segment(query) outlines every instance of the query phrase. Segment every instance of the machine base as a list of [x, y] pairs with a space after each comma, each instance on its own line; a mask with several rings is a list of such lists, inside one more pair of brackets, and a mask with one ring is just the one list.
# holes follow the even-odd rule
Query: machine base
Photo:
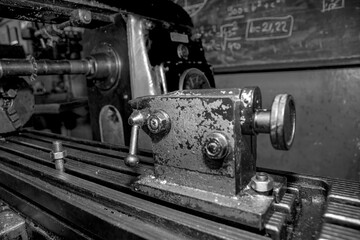
[[210, 215], [219, 216], [225, 219], [248, 226], [263, 230], [266, 218], [270, 213], [272, 208], [272, 204], [276, 201], [280, 202], [285, 192], [286, 178], [279, 176], [276, 177], [277, 181], [273, 184], [277, 187], [269, 194], [261, 194], [256, 192], [248, 186], [242, 192], [235, 196], [227, 196], [186, 186], [179, 185], [168, 181], [159, 179], [152, 175], [147, 175], [134, 183], [133, 187], [134, 191], [175, 204], [210, 214]]

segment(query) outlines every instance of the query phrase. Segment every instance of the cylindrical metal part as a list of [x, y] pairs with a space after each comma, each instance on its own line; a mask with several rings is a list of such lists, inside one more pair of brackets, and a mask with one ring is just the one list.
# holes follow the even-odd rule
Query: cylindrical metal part
[[97, 53], [88, 58], [89, 64], [91, 64], [92, 69], [91, 78], [102, 79], [108, 77], [111, 73], [112, 69], [113, 71], [112, 65], [114, 65], [117, 63], [109, 61], [109, 57], [106, 55], [102, 53]]
[[139, 131], [141, 127], [147, 119], [149, 114], [144, 112], [145, 111], [134, 111], [129, 118], [128, 121], [129, 124], [132, 125], [130, 140], [129, 153], [125, 158], [124, 161], [127, 166], [134, 167], [138, 165], [139, 161], [140, 161], [138, 156], [137, 155], [138, 143], [138, 139]]
[[53, 152], [62, 152], [63, 150], [62, 142], [60, 141], [54, 141], [53, 144]]
[[125, 164], [131, 167], [132, 167], [136, 166], [139, 162], [139, 158], [137, 155], [137, 151], [138, 137], [140, 126], [140, 125], [135, 124], [137, 125], [133, 125], [131, 131], [130, 144], [129, 149], [129, 153], [125, 158]]
[[131, 137], [130, 141], [129, 154], [132, 155], [136, 155], [137, 153], [137, 149], [138, 137], [140, 126], [138, 125], [134, 125], [131, 130]]
[[270, 133], [270, 127], [271, 111], [264, 109], [257, 109], [254, 115], [254, 131], [257, 133]]
[[61, 172], [64, 172], [64, 159], [59, 159], [55, 160], [55, 168]]
[[275, 97], [273, 102], [271, 110], [261, 109], [256, 109], [253, 116], [253, 128], [255, 133], [265, 133], [270, 134], [270, 139], [272, 144], [275, 149], [282, 150], [289, 150], [293, 144], [295, 133], [296, 119], [296, 115], [295, 104], [293, 99], [291, 95], [285, 94], [280, 94]]
[[83, 74], [88, 75], [91, 71], [91, 65], [88, 60], [33, 60], [33, 61], [22, 59], [7, 59], [3, 60], [0, 60], [0, 78], [6, 76], [20, 76], [41, 75], [46, 75], [69, 74]]
[[294, 100], [292, 96], [287, 94], [280, 94], [275, 97], [272, 107], [270, 125], [271, 129], [270, 134], [271, 143], [275, 149], [284, 150], [289, 150], [293, 143], [295, 134], [296, 122], [296, 113]]

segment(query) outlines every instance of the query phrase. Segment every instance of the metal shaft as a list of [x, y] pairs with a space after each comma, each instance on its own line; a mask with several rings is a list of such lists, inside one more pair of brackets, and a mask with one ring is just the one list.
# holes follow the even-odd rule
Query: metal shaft
[[70, 74], [83, 74], [87, 75], [91, 73], [92, 65], [89, 60], [85, 59], [81, 60], [39, 60], [31, 59], [33, 60], [17, 59], [5, 59], [0, 61], [0, 78], [7, 76], [20, 76], [43, 75], [47, 75]]

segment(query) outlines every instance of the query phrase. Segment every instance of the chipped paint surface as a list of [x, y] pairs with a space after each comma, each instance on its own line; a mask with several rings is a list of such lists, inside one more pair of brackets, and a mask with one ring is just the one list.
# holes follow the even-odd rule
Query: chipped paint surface
[[171, 121], [171, 129], [168, 135], [163, 138], [160, 142], [153, 144], [153, 149], [155, 153], [155, 157], [156, 163], [186, 169], [202, 172], [206, 172], [214, 174], [222, 174], [232, 176], [234, 175], [234, 159], [231, 153], [220, 169], [210, 169], [205, 160], [202, 149], [207, 135], [213, 132], [221, 132], [225, 134], [229, 140], [229, 144], [232, 149], [234, 145], [233, 132], [234, 125], [233, 102], [229, 99], [203, 99], [195, 98], [155, 98], [150, 102], [151, 110], [165, 110], [170, 117]]

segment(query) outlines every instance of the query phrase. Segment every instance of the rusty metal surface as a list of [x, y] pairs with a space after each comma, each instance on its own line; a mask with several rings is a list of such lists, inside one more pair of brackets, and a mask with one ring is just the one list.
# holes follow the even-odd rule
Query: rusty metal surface
[[[137, 192], [169, 202], [217, 216], [239, 223], [262, 230], [264, 226], [265, 218], [269, 218], [272, 202], [280, 202], [285, 192], [286, 179], [264, 173], [255, 173], [256, 163], [256, 139], [255, 118], [257, 111], [267, 112], [261, 108], [261, 94], [259, 88], [194, 90], [179, 91], [157, 96], [147, 96], [134, 99], [130, 103], [135, 112], [128, 119], [133, 131], [129, 154], [124, 161], [129, 166], [136, 166], [139, 161], [136, 154], [138, 133], [140, 127], [151, 137], [154, 156], [154, 172], [149, 175], [143, 175], [139, 180], [135, 182], [133, 188]], [[267, 133], [279, 132], [283, 136], [287, 135], [293, 138], [295, 126], [284, 127], [286, 117], [291, 115], [285, 113], [290, 108], [285, 104], [279, 106], [277, 98], [292, 99], [285, 95], [278, 95], [266, 120], [261, 123], [268, 129]], [[272, 141], [274, 147], [284, 144], [280, 141]], [[291, 146], [292, 140], [286, 143]], [[273, 125], [273, 118], [277, 123]], [[295, 107], [291, 110], [295, 113]]]
[[[168, 134], [161, 139], [157, 140], [156, 135], [150, 134], [153, 139], [153, 149], [155, 161], [155, 176], [175, 183], [205, 190], [209, 190], [231, 196], [239, 192], [250, 180], [254, 173], [255, 167], [255, 160], [246, 155], [248, 148], [238, 146], [244, 144], [240, 129], [241, 115], [237, 114], [240, 110], [240, 101], [241, 89], [235, 89], [233, 90], [215, 90], [189, 91], [180, 91], [168, 94], [161, 97], [140, 98], [132, 101], [132, 107], [140, 110], [148, 108], [152, 111], [161, 110], [165, 111], [170, 117], [172, 126]], [[225, 135], [229, 143], [229, 153], [224, 159], [218, 160], [207, 159], [203, 152], [203, 146], [207, 136], [213, 132], [219, 132]], [[235, 174], [239, 174], [239, 178], [235, 178]]]

